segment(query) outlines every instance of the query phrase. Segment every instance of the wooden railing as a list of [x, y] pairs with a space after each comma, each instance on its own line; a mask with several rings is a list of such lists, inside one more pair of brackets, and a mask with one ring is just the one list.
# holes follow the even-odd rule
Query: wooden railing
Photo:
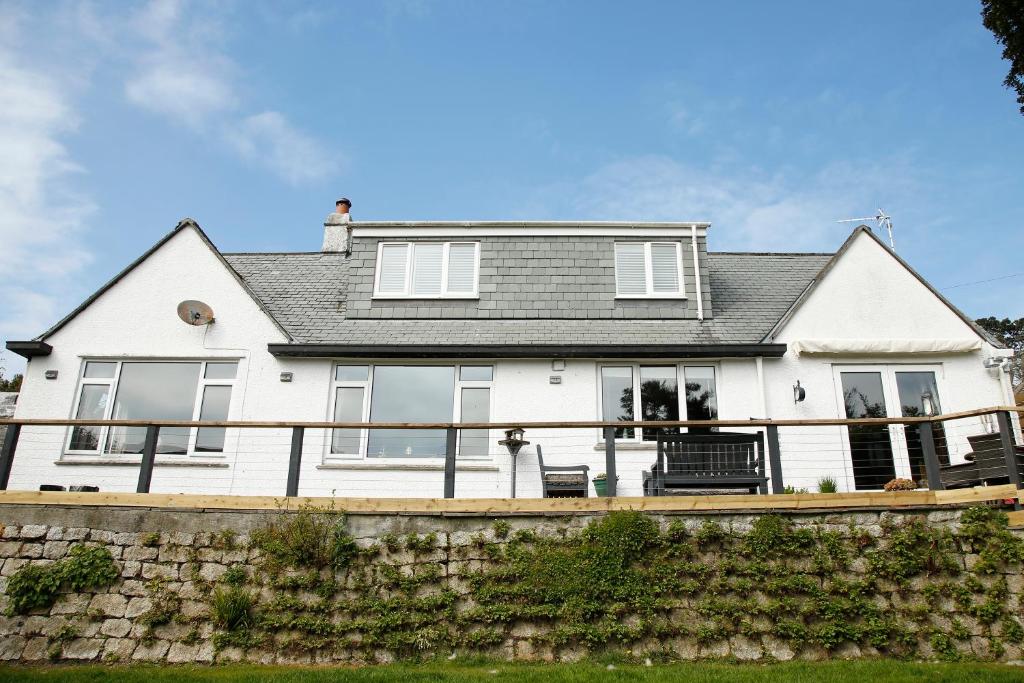
[[291, 440], [285, 496], [298, 496], [300, 471], [305, 429], [445, 430], [446, 451], [444, 458], [444, 498], [454, 498], [458, 434], [460, 430], [559, 429], [599, 429], [603, 431], [608, 496], [615, 497], [617, 493], [615, 430], [619, 429], [668, 428], [763, 428], [766, 433], [768, 464], [772, 494], [784, 493], [779, 436], [779, 427], [793, 427], [918, 425], [928, 487], [932, 491], [944, 490], [935, 443], [934, 425], [960, 419], [995, 415], [1009, 482], [1016, 490], [1022, 487], [1010, 413], [1024, 413], [1024, 408], [1016, 406], [997, 406], [929, 417], [838, 419], [781, 419], [650, 421], [613, 422], [607, 421], [525, 421], [438, 423], [376, 423], [348, 422], [128, 420], [86, 420], [41, 418], [27, 419], [0, 419], [0, 427], [7, 426], [0, 456], [0, 490], [7, 490], [22, 428], [35, 426], [90, 427], [133, 427], [146, 429], [137, 485], [137, 493], [149, 493], [160, 430], [166, 428], [184, 428], [291, 429]]

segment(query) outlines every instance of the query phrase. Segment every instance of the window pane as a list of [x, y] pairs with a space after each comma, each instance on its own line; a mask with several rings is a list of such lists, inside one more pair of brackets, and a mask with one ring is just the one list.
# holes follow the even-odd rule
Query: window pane
[[[684, 368], [687, 410], [687, 420], [711, 420], [718, 419], [717, 394], [714, 367], [688, 367]], [[704, 433], [712, 431], [718, 431], [718, 427], [713, 428], [689, 428], [688, 431], [694, 433]]]
[[[489, 410], [490, 388], [463, 388], [461, 398], [461, 422], [490, 422]], [[462, 430], [460, 456], [480, 457], [488, 455], [489, 447], [489, 431], [485, 429], [477, 430]]]
[[[107, 404], [109, 385], [82, 385], [81, 395], [75, 419], [103, 419]], [[99, 444], [100, 426], [75, 426], [72, 432], [69, 448], [73, 450], [97, 450]]]
[[[676, 368], [672, 366], [640, 366], [641, 419], [645, 421], [679, 421], [679, 401]], [[655, 440], [659, 434], [678, 434], [678, 427], [655, 428], [646, 428], [642, 430], [644, 440]]]
[[340, 365], [336, 366], [335, 377], [336, 381], [366, 381], [368, 377], [368, 366], [364, 365]]
[[205, 379], [235, 379], [237, 372], [237, 362], [210, 362], [206, 364]]
[[615, 245], [616, 261], [616, 281], [618, 294], [646, 294], [646, 280], [644, 243], [632, 243], [628, 244], [620, 243]]
[[[113, 408], [112, 419], [192, 420], [200, 363], [138, 362], [123, 364]], [[146, 427], [116, 427], [111, 429], [108, 444], [108, 451], [112, 453], [142, 453], [146, 431]], [[189, 428], [165, 428], [160, 429], [157, 453], [185, 454], [187, 450]]]
[[378, 292], [388, 294], [405, 294], [408, 251], [408, 244], [384, 244], [381, 249], [381, 262], [378, 266], [379, 271]]
[[653, 287], [653, 292], [666, 293], [678, 293], [680, 290], [678, 272], [678, 252], [675, 244], [651, 244], [651, 251]]
[[116, 363], [112, 362], [96, 362], [90, 361], [85, 364], [84, 378], [114, 378], [116, 367]]
[[[364, 387], [339, 387], [336, 391], [334, 415], [334, 422], [362, 422], [364, 393]], [[360, 454], [360, 429], [334, 429], [332, 433], [331, 454]]]
[[[895, 470], [890, 431], [885, 425], [848, 425], [847, 429], [854, 476], [854, 483], [857, 490], [880, 489], [895, 476]], [[846, 418], [852, 419], [886, 417], [887, 409], [881, 373], [877, 372], [840, 372]]]
[[[934, 371], [907, 371], [895, 373], [902, 416], [913, 417], [941, 414], [941, 407]], [[919, 425], [902, 425], [905, 436], [912, 475], [914, 481], [927, 482], [927, 475]], [[949, 465], [948, 445], [943, 422], [932, 424], [935, 450], [941, 465]], [[926, 397], [930, 407], [925, 405]]]
[[[377, 422], [452, 422], [454, 402], [454, 366], [379, 366], [374, 368], [371, 401], [370, 420]], [[446, 453], [446, 435], [444, 430], [370, 430], [367, 457], [440, 457]]]
[[449, 294], [458, 293], [472, 294], [475, 290], [475, 272], [476, 244], [453, 243], [449, 247], [449, 258], [447, 280], [447, 289]]
[[[634, 415], [633, 376], [631, 367], [602, 367], [602, 393], [603, 421], [634, 421]], [[616, 438], [633, 438], [635, 431], [631, 428], [616, 428], [615, 433]]]
[[[200, 421], [222, 421], [227, 419], [231, 393], [231, 386], [205, 386], [200, 413]], [[197, 429], [197, 434], [195, 452], [223, 452], [226, 430], [222, 427], [202, 427]]]
[[460, 380], [465, 381], [491, 381], [493, 374], [493, 366], [461, 366], [460, 371]]
[[441, 292], [441, 283], [443, 244], [415, 244], [414, 249], [413, 280], [412, 293], [416, 295], [431, 296], [439, 296]]

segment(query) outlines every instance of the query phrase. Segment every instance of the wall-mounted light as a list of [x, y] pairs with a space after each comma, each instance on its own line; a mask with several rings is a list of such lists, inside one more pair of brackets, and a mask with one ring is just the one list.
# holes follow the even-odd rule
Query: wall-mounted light
[[798, 379], [796, 383], [793, 387], [793, 391], [794, 403], [798, 403], [804, 401], [806, 396], [806, 391], [801, 385]]
[[566, 366], [565, 360], [561, 359], [556, 359], [552, 361], [552, 371], [564, 371]]
[[280, 382], [292, 382], [293, 378], [293, 372], [280, 372]]
[[54, 380], [58, 378], [58, 370], [46, 370], [44, 374], [45, 379], [50, 380]]
[[927, 390], [922, 393], [921, 398], [922, 409], [924, 416], [930, 417], [935, 415], [935, 410], [933, 400], [933, 394]]

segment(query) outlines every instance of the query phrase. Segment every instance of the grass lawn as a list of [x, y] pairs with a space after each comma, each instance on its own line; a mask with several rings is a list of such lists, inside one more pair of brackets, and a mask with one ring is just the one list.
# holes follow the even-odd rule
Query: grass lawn
[[981, 683], [1024, 682], [1024, 667], [976, 664], [924, 664], [889, 661], [793, 663], [767, 665], [713, 664], [702, 663], [643, 666], [617, 666], [613, 671], [596, 664], [515, 665], [506, 663], [472, 664], [439, 663], [420, 665], [395, 665], [358, 668], [266, 667], [247, 665], [230, 665], [205, 668], [168, 666], [92, 666], [0, 667], [0, 681], [72, 683], [101, 682], [136, 683], [181, 683], [186, 682], [221, 683], [291, 683], [411, 681], [435, 682], [506, 681], [547, 683], [605, 681], [620, 681], [718, 683], [748, 683], [768, 681], [772, 683], [828, 683], [844, 681], [875, 683], [929, 683], [948, 682]]

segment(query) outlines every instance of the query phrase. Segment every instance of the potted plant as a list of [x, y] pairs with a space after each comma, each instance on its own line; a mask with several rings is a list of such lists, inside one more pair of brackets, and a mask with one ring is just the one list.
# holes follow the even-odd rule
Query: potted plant
[[894, 478], [884, 485], [884, 490], [888, 492], [897, 491], [912, 491], [918, 489], [917, 484], [913, 480], [902, 478]]
[[[602, 472], [593, 477], [592, 481], [596, 492], [599, 497], [603, 497], [607, 496], [607, 477], [606, 473]], [[618, 482], [618, 477], [615, 478]]]

